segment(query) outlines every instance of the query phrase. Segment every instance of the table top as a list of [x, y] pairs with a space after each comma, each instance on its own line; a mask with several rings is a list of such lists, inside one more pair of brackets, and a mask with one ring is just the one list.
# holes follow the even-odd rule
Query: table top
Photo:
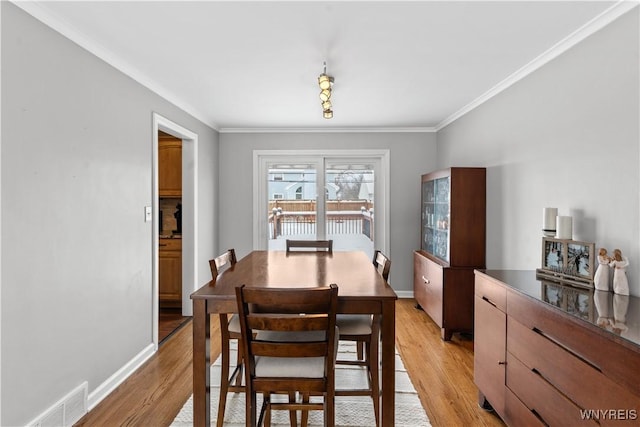
[[377, 271], [365, 253], [361, 251], [335, 252], [331, 254], [324, 252], [253, 251], [219, 276], [190, 295], [192, 299], [235, 300], [235, 287], [245, 284], [249, 286], [282, 287], [311, 287], [328, 285], [334, 283], [339, 287], [339, 300], [356, 299], [397, 299], [397, 295]]

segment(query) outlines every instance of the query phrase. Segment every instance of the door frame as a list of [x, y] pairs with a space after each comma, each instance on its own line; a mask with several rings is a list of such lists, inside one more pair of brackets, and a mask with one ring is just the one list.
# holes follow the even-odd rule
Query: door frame
[[197, 274], [198, 244], [197, 221], [198, 203], [197, 178], [198, 172], [197, 167], [198, 135], [154, 111], [152, 121], [153, 142], [152, 155], [153, 159], [152, 198], [152, 229], [152, 289], [152, 317], [152, 329], [153, 341], [156, 351], [158, 347], [159, 289], [159, 219], [158, 144], [158, 131], [162, 131], [182, 140], [182, 285], [182, 316], [192, 316], [192, 306], [189, 295], [197, 289]]
[[[253, 193], [254, 197], [253, 208], [253, 249], [258, 250], [266, 250], [268, 245], [268, 229], [267, 218], [261, 206], [265, 206], [268, 199], [267, 183], [268, 165], [273, 162], [302, 161], [309, 162], [313, 160], [321, 162], [322, 171], [317, 178], [324, 188], [324, 171], [327, 160], [375, 158], [379, 161], [380, 172], [376, 174], [375, 188], [376, 203], [380, 202], [382, 208], [376, 211], [376, 216], [374, 236], [374, 246], [382, 250], [391, 257], [389, 236], [390, 224], [389, 213], [390, 205], [389, 201], [390, 175], [390, 149], [348, 149], [342, 150], [336, 149], [334, 150], [253, 150], [253, 166], [254, 176]], [[317, 203], [318, 215], [324, 207], [323, 195], [318, 195]]]

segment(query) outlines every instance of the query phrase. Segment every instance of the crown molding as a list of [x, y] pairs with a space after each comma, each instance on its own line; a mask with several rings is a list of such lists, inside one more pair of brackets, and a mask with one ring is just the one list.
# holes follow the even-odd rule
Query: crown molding
[[196, 108], [165, 88], [160, 85], [147, 75], [129, 63], [123, 60], [111, 51], [80, 32], [71, 25], [41, 6], [38, 2], [10, 0], [10, 2], [47, 26], [77, 44], [81, 47], [161, 97], [207, 125], [218, 131], [218, 126]]
[[11, 3], [104, 61], [169, 102], [220, 133], [401, 133], [405, 132], [426, 133], [438, 132], [442, 129], [481, 105], [549, 62], [640, 4], [640, 0], [621, 0], [584, 25], [477, 98], [432, 127], [385, 127], [305, 128], [227, 128], [221, 127], [200, 111], [170, 91], [156, 83], [153, 79], [93, 40], [84, 35], [36, 2], [26, 1], [10, 0]]
[[427, 133], [436, 132], [435, 127], [344, 127], [322, 128], [305, 127], [297, 128], [223, 128], [218, 129], [220, 133]]
[[591, 20], [521, 68], [480, 96], [436, 125], [434, 130], [437, 132], [486, 102], [565, 52], [591, 35], [608, 25], [640, 4], [640, 0], [621, 0], [616, 3]]

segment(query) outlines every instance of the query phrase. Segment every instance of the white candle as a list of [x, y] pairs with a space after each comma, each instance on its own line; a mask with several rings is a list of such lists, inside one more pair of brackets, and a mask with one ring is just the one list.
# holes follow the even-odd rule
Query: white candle
[[557, 208], [544, 208], [543, 213], [543, 225], [542, 229], [544, 235], [549, 236], [555, 236], [556, 232], [556, 226]]
[[563, 239], [572, 239], [572, 216], [557, 216], [556, 225], [556, 238]]

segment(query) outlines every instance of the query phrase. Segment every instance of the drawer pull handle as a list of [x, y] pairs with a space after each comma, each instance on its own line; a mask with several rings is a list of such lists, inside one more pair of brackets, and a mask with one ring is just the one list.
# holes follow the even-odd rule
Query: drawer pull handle
[[166, 244], [159, 244], [159, 247], [165, 247], [169, 245]]
[[487, 296], [483, 296], [482, 299], [494, 307], [497, 307], [497, 305], [486, 297]]
[[425, 277], [424, 275], [421, 277], [423, 281], [425, 284], [429, 284], [430, 282], [430, 280], [426, 278]]
[[572, 349], [558, 340], [547, 334], [543, 331], [536, 327], [532, 327], [532, 331], [555, 344], [563, 349], [572, 355], [595, 369], [600, 372], [603, 370], [596, 364]]
[[500, 361], [499, 360], [498, 365], [505, 365], [508, 363], [505, 361]]
[[541, 416], [535, 409], [531, 409], [531, 411], [536, 418], [542, 423], [546, 426], [549, 426], [549, 424], [545, 422], [545, 421]]

